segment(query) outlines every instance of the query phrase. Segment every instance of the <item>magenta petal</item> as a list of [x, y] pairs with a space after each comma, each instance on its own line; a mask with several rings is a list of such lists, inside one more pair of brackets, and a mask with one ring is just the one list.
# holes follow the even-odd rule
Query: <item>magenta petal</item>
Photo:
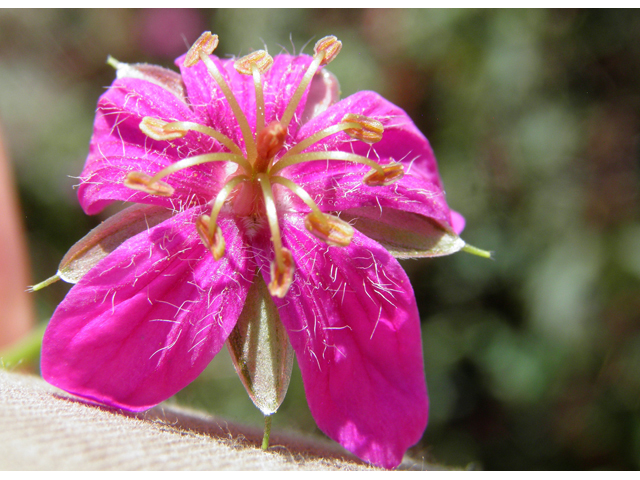
[[459, 213], [455, 211], [451, 210], [451, 226], [455, 233], [459, 235], [464, 229], [466, 224], [465, 218]]
[[[143, 117], [148, 116], [168, 121], [190, 121], [204, 124], [203, 120], [173, 94], [160, 86], [136, 78], [124, 78], [116, 81], [99, 100], [89, 154], [82, 173], [78, 195], [83, 208], [88, 215], [97, 213], [114, 200], [130, 201], [175, 207], [179, 207], [165, 198], [154, 197], [129, 189], [122, 184], [129, 171], [141, 171], [151, 175], [185, 157], [221, 150], [220, 144], [203, 135], [190, 132], [182, 139], [170, 142], [152, 140], [142, 133], [138, 127]], [[211, 188], [219, 182], [222, 169], [220, 165], [207, 164], [194, 167], [187, 172], [183, 171], [174, 173], [166, 181], [175, 188], [180, 198], [198, 197], [205, 202], [210, 199]]]
[[[421, 178], [410, 173], [394, 184], [387, 186], [371, 187], [362, 183], [362, 172], [347, 171], [354, 168], [350, 165], [345, 167], [346, 172], [336, 172], [329, 176], [307, 174], [291, 178], [311, 195], [322, 211], [329, 212], [348, 212], [353, 209], [367, 208], [378, 211], [386, 210], [386, 216], [393, 216], [393, 210], [414, 213], [435, 221], [447, 229], [451, 229], [451, 212], [447, 204], [443, 190], [436, 185], [426, 182]], [[299, 210], [305, 210], [305, 205], [300, 202]], [[336, 170], [341, 167], [335, 165]]]
[[[304, 125], [297, 134], [297, 138], [301, 139], [338, 122], [348, 113], [356, 113], [377, 119], [385, 126], [382, 140], [372, 145], [351, 141], [345, 132], [332, 135], [310, 147], [306, 151], [332, 150], [353, 152], [383, 164], [398, 161], [404, 165], [405, 173], [404, 177], [392, 185], [381, 187], [370, 187], [362, 183], [363, 176], [371, 167], [340, 161], [321, 161], [300, 164], [284, 170], [290, 178], [312, 195], [323, 211], [346, 211], [357, 208], [370, 207], [398, 210], [419, 214], [436, 221], [446, 229], [452, 229], [453, 217], [447, 204], [435, 157], [427, 139], [423, 136], [403, 110], [373, 92], [359, 92], [336, 104]], [[459, 216], [454, 218], [459, 228], [463, 219]]]
[[166, 399], [195, 379], [220, 349], [234, 326], [241, 311], [255, 267], [249, 269], [242, 251], [242, 239], [235, 224], [228, 220], [220, 221], [229, 254], [216, 263], [201, 243], [193, 227], [194, 215], [201, 213], [194, 210], [180, 214], [128, 240], [91, 270], [70, 292], [55, 312], [43, 339], [41, 370], [45, 380], [71, 393], [106, 404], [135, 411], [145, 410]]
[[419, 316], [409, 279], [396, 260], [380, 245], [356, 232], [349, 247], [328, 247], [311, 238], [305, 230], [301, 215], [287, 215], [283, 224], [284, 241], [296, 260], [295, 280], [286, 298], [278, 302], [281, 319], [287, 330], [301, 369], [307, 398], [312, 414], [318, 425], [327, 435], [364, 460], [386, 468], [397, 467], [407, 449], [421, 438], [427, 423], [428, 400], [423, 365]]
[[[329, 137], [304, 151], [339, 150], [356, 153], [388, 164], [391, 160], [403, 162], [406, 170], [420, 177], [422, 181], [434, 185], [442, 191], [442, 184], [438, 171], [435, 156], [428, 141], [403, 110], [374, 92], [364, 91], [350, 96], [339, 102], [301, 127], [297, 134], [297, 139], [303, 139], [322, 129], [338, 123], [348, 113], [364, 115], [380, 121], [385, 126], [382, 140], [370, 146], [362, 142], [352, 142], [344, 132]], [[310, 172], [312, 170], [306, 165], [297, 169]]]

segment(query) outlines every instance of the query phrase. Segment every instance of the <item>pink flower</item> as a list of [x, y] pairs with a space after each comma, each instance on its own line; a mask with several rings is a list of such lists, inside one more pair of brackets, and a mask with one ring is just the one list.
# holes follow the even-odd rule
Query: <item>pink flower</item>
[[[337, 80], [322, 68], [342, 47], [333, 36], [317, 42], [314, 56], [269, 55], [261, 50], [234, 61], [211, 56], [218, 39], [207, 32], [176, 62], [181, 74], [148, 64], [128, 65], [113, 61], [118, 78], [99, 101], [89, 155], [80, 181], [79, 200], [86, 214], [96, 214], [115, 200], [137, 203], [105, 222], [74, 247], [63, 260], [58, 275], [76, 284], [54, 313], [43, 340], [42, 375], [48, 382], [84, 398], [133, 411], [145, 410], [166, 399], [194, 380], [233, 334], [240, 344], [249, 334], [239, 325], [251, 316], [268, 317], [279, 343], [288, 337], [300, 367], [310, 410], [321, 430], [365, 461], [388, 468], [398, 466], [406, 450], [420, 439], [427, 423], [428, 400], [423, 365], [419, 316], [411, 284], [396, 258], [446, 255], [465, 247], [458, 235], [465, 223], [461, 216], [448, 209], [432, 149], [404, 111], [372, 92], [361, 92], [337, 102]], [[276, 410], [290, 375], [290, 362], [284, 349], [282, 370], [275, 403], [253, 399], [267, 415]], [[252, 376], [242, 378], [254, 398]], [[239, 372], [247, 366], [240, 351]]]

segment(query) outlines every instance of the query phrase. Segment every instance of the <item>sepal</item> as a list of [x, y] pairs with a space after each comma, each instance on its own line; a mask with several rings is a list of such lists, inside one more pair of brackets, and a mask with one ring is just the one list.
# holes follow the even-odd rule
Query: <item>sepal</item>
[[380, 243], [396, 258], [420, 258], [442, 256], [456, 253], [465, 247], [465, 242], [453, 231], [426, 217], [413, 213], [396, 210], [383, 210], [383, 214], [379, 209], [372, 207], [362, 207], [342, 212], [341, 218], [351, 224], [357, 230]]
[[236, 371], [254, 404], [265, 415], [270, 415], [277, 411], [283, 400], [288, 388], [291, 376], [294, 354], [285, 329], [282, 324], [276, 307], [261, 275], [256, 273], [254, 282], [249, 290], [245, 304], [237, 323], [226, 342]]
[[69, 283], [76, 283], [99, 262], [113, 251], [125, 241], [141, 232], [158, 224], [172, 216], [172, 212], [163, 207], [143, 205], [135, 205], [125, 209], [109, 218], [92, 230], [74, 245], [70, 249], [61, 260], [58, 271], [58, 276], [63, 280]]

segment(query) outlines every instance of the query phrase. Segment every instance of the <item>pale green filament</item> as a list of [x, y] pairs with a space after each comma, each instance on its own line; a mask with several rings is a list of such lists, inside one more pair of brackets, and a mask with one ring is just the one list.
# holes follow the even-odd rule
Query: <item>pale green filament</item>
[[309, 66], [302, 80], [299, 84], [286, 109], [280, 122], [286, 131], [288, 126], [303, 95], [306, 88], [311, 81], [324, 57], [326, 52], [322, 51], [314, 57], [313, 61]]
[[285, 266], [282, 251], [282, 244], [281, 235], [278, 222], [277, 211], [269, 177], [267, 174], [261, 173], [256, 176], [257, 179], [262, 189], [267, 217], [272, 237], [271, 239], [274, 247], [277, 265], [280, 270], [284, 270]]
[[323, 218], [323, 214], [315, 202], [307, 192], [301, 187], [287, 178], [280, 176], [271, 176], [271, 182], [283, 185], [290, 190], [295, 194], [308, 205], [313, 212], [319, 216], [319, 218]]
[[247, 161], [243, 156], [229, 153], [213, 153], [211, 154], [205, 154], [187, 158], [179, 161], [162, 170], [153, 176], [149, 181], [150, 184], [160, 180], [165, 177], [180, 170], [201, 164], [219, 161], [228, 161], [238, 164], [248, 172], [251, 172], [251, 167]]
[[283, 155], [279, 160], [280, 161], [287, 157], [300, 153], [305, 149], [323, 139], [341, 131], [349, 129], [360, 129], [363, 127], [356, 123], [351, 123], [345, 122], [326, 128], [303, 140], [294, 146]]
[[338, 151], [321, 152], [310, 152], [289, 156], [284, 160], [279, 161], [270, 169], [270, 174], [274, 174], [286, 167], [296, 164], [301, 163], [318, 160], [342, 160], [367, 165], [378, 171], [382, 175], [384, 175], [384, 170], [378, 163], [368, 158], [358, 155], [346, 152]]
[[243, 155], [243, 154], [239, 147], [229, 137], [209, 127], [192, 122], [179, 121], [170, 123], [164, 126], [164, 129], [190, 130], [199, 132], [211, 137], [218, 141], [234, 153], [238, 155]]
[[218, 193], [214, 202], [210, 216], [209, 229], [209, 236], [212, 237], [215, 231], [215, 227], [219, 213], [228, 196], [237, 185], [245, 181], [249, 180], [249, 177], [245, 175], [237, 175], [228, 182], [225, 185]]
[[265, 107], [263, 90], [260, 72], [256, 64], [252, 62], [251, 66], [253, 77], [255, 89], [256, 101], [256, 137], [265, 126]]
[[239, 124], [247, 151], [247, 156], [250, 162], [257, 157], [257, 150], [251, 129], [247, 119], [244, 113], [240, 107], [233, 93], [213, 62], [208, 56], [200, 51], [200, 58], [205, 64], [209, 72], [220, 88], [225, 96]]

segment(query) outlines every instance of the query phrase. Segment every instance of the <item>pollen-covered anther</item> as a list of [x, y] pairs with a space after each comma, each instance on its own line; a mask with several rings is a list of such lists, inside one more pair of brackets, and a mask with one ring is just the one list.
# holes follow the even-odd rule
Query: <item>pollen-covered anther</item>
[[295, 268], [291, 252], [286, 248], [282, 247], [280, 251], [281, 255], [281, 262], [275, 260], [271, 263], [271, 267], [270, 271], [271, 275], [271, 281], [268, 286], [269, 291], [274, 297], [282, 298], [287, 294], [292, 282]]
[[330, 246], [348, 246], [351, 242], [354, 232], [353, 226], [335, 216], [327, 214], [321, 214], [321, 217], [317, 212], [312, 212], [305, 217], [305, 226], [308, 231], [321, 240]]
[[184, 66], [191, 67], [197, 64], [200, 60], [200, 54], [211, 55], [217, 47], [219, 42], [218, 35], [212, 35], [210, 31], [205, 31], [194, 43], [186, 54], [184, 61]]
[[256, 139], [257, 149], [259, 157], [263, 159], [269, 159], [276, 155], [281, 149], [285, 141], [287, 130], [277, 121], [273, 121], [259, 132]]
[[369, 186], [384, 186], [392, 184], [400, 179], [404, 176], [404, 169], [403, 165], [397, 162], [396, 162], [385, 165], [381, 165], [382, 172], [376, 169], [373, 169], [366, 174], [363, 178], [363, 183]]
[[353, 138], [370, 144], [375, 143], [381, 140], [384, 132], [384, 128], [381, 122], [363, 115], [349, 113], [343, 117], [341, 123], [354, 123], [359, 125], [359, 128], [350, 128], [344, 131]]
[[324, 59], [320, 62], [320, 66], [326, 65], [332, 61], [336, 57], [340, 51], [342, 47], [342, 42], [338, 40], [336, 36], [326, 36], [321, 39], [316, 43], [314, 47], [314, 52], [317, 56], [320, 52], [324, 52]]
[[265, 50], [258, 50], [242, 57], [234, 62], [234, 67], [239, 73], [247, 75], [252, 75], [252, 65], [255, 65], [261, 74], [266, 72], [272, 65], [274, 60]]
[[145, 173], [136, 171], [132, 172], [129, 172], [123, 183], [127, 187], [131, 189], [141, 191], [149, 194], [166, 197], [172, 196], [174, 192], [174, 188], [168, 184], [160, 180], [153, 181], [151, 176]]
[[196, 229], [202, 242], [212, 254], [215, 260], [219, 260], [224, 255], [226, 244], [220, 228], [217, 224], [212, 236], [210, 233], [210, 217], [207, 215], [202, 215], [195, 221]]
[[139, 126], [140, 130], [146, 135], [154, 140], [163, 141], [168, 141], [184, 137], [187, 134], [188, 130], [171, 127], [171, 123], [152, 117], [144, 117]]

